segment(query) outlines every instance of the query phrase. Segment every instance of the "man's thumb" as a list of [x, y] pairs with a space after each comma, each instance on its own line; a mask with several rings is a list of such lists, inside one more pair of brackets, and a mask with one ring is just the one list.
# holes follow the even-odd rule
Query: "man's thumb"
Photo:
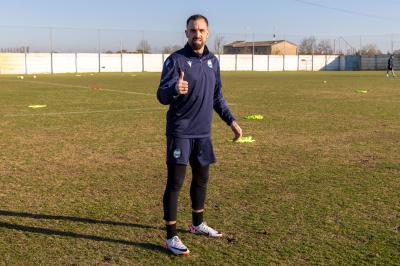
[[183, 80], [184, 78], [184, 73], [182, 70], [179, 77], [180, 80]]

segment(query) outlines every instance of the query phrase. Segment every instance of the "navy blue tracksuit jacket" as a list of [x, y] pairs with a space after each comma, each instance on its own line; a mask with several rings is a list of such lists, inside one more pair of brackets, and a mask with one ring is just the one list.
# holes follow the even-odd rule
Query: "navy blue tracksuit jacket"
[[388, 60], [388, 69], [391, 70], [393, 69], [394, 64], [394, 60], [393, 56], [390, 56]]
[[[160, 102], [165, 105], [169, 105], [169, 109], [167, 113], [167, 127], [166, 132], [167, 136], [171, 136], [179, 138], [201, 138], [210, 137], [213, 109], [217, 112], [222, 119], [229, 125], [235, 120], [222, 94], [219, 62], [215, 56], [205, 47], [203, 55], [197, 55], [187, 43], [184, 48], [171, 54], [164, 63], [160, 84], [157, 93], [157, 97]], [[177, 84], [181, 70], [184, 72], [184, 80], [188, 82], [189, 86], [187, 95], [178, 95], [177, 90]]]

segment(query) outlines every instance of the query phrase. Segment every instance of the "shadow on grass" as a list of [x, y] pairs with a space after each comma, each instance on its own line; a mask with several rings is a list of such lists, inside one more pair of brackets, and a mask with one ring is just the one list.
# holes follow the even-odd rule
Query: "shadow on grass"
[[135, 246], [148, 249], [154, 251], [162, 252], [163, 253], [168, 253], [162, 246], [150, 243], [135, 242], [124, 240], [116, 239], [105, 237], [90, 235], [76, 233], [68, 231], [62, 231], [45, 228], [36, 227], [14, 224], [12, 223], [0, 222], [0, 228], [5, 228], [15, 230], [33, 233], [37, 233], [47, 235], [55, 235], [59, 236], [77, 238], [90, 240], [103, 242], [107, 242], [132, 246]]
[[36, 214], [25, 212], [18, 212], [12, 211], [0, 210], [0, 216], [9, 216], [29, 218], [37, 219], [56, 220], [60, 220], [78, 222], [96, 224], [123, 226], [133, 227], [146, 229], [150, 229], [163, 230], [164, 228], [145, 225], [140, 224], [120, 222], [114, 221], [102, 220], [98, 220], [90, 218], [86, 218], [70, 216], [49, 215], [43, 214]]
[[[18, 212], [12, 211], [0, 210], [0, 216], [8, 216], [28, 218], [38, 219], [55, 220], [62, 220], [67, 221], [87, 223], [96, 224], [110, 225], [121, 226], [133, 227], [145, 229], [165, 230], [165, 227], [158, 227], [140, 224], [132, 223], [121, 222], [105, 220], [95, 220], [97, 219], [79, 217], [71, 216], [49, 215], [45, 214], [37, 214], [25, 212]], [[177, 229], [178, 232], [183, 233], [187, 233], [186, 230]]]
[[[3, 228], [47, 235], [53, 235], [85, 239], [96, 241], [107, 242], [132, 246], [136, 246], [164, 253], [168, 253], [162, 246], [149, 243], [134, 242], [130, 241], [98, 236], [81, 234], [68, 231], [62, 231], [45, 228], [28, 226], [11, 223], [3, 222], [0, 221], [0, 228]], [[7, 216], [38, 219], [55, 220], [60, 220], [86, 223], [107, 225], [132, 227], [146, 229], [166, 230], [164, 228], [140, 224], [103, 220], [98, 220], [90, 218], [86, 218], [70, 216], [49, 215], [43, 214], [36, 214], [25, 212], [20, 212], [0, 210], [0, 216]], [[178, 229], [177, 231], [184, 233], [188, 231]]]

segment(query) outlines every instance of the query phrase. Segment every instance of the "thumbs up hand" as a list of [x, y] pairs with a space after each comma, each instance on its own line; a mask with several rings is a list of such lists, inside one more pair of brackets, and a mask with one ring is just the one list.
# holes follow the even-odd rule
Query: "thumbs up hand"
[[184, 73], [185, 72], [181, 71], [179, 77], [177, 85], [177, 91], [179, 95], [183, 95], [188, 93], [188, 82], [184, 80]]

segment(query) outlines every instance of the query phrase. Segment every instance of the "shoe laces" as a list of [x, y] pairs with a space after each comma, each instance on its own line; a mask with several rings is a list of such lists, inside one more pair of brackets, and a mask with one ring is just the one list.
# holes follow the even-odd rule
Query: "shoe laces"
[[203, 231], [210, 232], [208, 233], [215, 234], [219, 234], [217, 233], [219, 232], [214, 229], [208, 226], [206, 222], [204, 222], [200, 225], [199, 226], [202, 230]]
[[174, 236], [171, 241], [171, 242], [173, 246], [181, 249], [185, 249], [186, 247], [179, 238], [178, 236]]

